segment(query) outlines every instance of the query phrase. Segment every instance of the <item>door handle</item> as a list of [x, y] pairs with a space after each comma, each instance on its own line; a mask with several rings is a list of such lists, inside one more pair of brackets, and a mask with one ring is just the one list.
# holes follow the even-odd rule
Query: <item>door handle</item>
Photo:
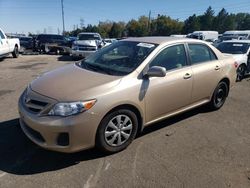
[[189, 73], [186, 73], [183, 77], [184, 79], [188, 79], [192, 77], [193, 76]]
[[217, 65], [216, 64], [215, 70], [220, 70], [220, 67]]

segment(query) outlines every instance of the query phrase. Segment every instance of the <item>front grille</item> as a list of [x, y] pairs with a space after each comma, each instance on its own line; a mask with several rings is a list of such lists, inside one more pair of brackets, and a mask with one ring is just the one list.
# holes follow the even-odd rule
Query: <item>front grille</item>
[[23, 123], [23, 124], [27, 132], [35, 139], [39, 142], [44, 143], [45, 143], [45, 140], [41, 134], [37, 131], [31, 128], [24, 122]]
[[93, 46], [79, 45], [79, 50], [82, 51], [96, 51], [96, 47], [94, 46]]
[[45, 107], [48, 103], [36, 100], [30, 100], [30, 103], [41, 106]]
[[27, 96], [24, 100], [24, 103], [28, 110], [34, 113], [38, 113], [42, 111], [48, 104], [47, 102], [36, 100], [32, 99], [28, 99]]

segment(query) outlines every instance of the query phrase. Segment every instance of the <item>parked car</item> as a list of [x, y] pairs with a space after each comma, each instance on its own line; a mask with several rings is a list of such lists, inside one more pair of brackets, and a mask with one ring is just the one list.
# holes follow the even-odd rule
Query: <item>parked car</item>
[[7, 38], [7, 37], [1, 28], [0, 29], [0, 57], [3, 57], [7, 55], [12, 54], [13, 57], [16, 58], [19, 56], [20, 44], [20, 42], [18, 38]]
[[92, 54], [104, 46], [104, 43], [99, 33], [96, 33], [85, 32], [78, 34], [77, 39], [77, 40], [73, 42], [72, 51], [72, 55], [73, 59], [84, 58], [85, 58], [91, 54]]
[[250, 72], [250, 40], [230, 40], [228, 41], [223, 41], [223, 42], [219, 44], [217, 48], [223, 53], [225, 53], [232, 54], [234, 58], [238, 65], [237, 72], [237, 80], [241, 80], [245, 77], [246, 73]]
[[36, 36], [34, 43], [34, 47], [35, 51], [37, 51], [43, 53], [53, 52], [58, 53], [64, 53], [70, 51], [66, 48], [70, 48], [71, 47], [71, 43], [64, 38], [65, 37], [61, 35], [51, 34], [40, 34]]
[[74, 152], [96, 146], [106, 152], [117, 152], [123, 150], [132, 142], [136, 135], [146, 127], [158, 121], [208, 103], [210, 108], [216, 110], [222, 107], [228, 95], [230, 88], [234, 85], [236, 78], [234, 59], [229, 55], [224, 55], [215, 48], [205, 42], [198, 40], [170, 37], [144, 37], [142, 38], [132, 38], [119, 41], [102, 49], [80, 62], [68, 65], [47, 73], [33, 81], [22, 94], [19, 100], [20, 124], [23, 131], [33, 142], [46, 149], [64, 152]]
[[32, 37], [28, 37], [22, 36], [23, 37], [19, 37], [20, 45], [20, 51], [23, 52], [27, 50], [33, 50], [33, 39]]
[[118, 41], [117, 39], [113, 38], [106, 38], [103, 40], [105, 44], [103, 45], [107, 46]]

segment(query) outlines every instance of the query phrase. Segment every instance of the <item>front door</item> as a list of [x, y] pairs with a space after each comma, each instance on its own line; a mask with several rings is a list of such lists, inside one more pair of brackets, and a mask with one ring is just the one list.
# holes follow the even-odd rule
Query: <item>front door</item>
[[3, 34], [1, 30], [0, 31], [0, 55], [2, 55], [8, 53], [9, 53], [9, 46], [8, 41], [4, 34]]
[[165, 67], [167, 71], [166, 77], [155, 77], [149, 78], [148, 82], [148, 86], [145, 92], [145, 97], [146, 119], [146, 123], [149, 123], [160, 118], [162, 118], [171, 113], [189, 104], [190, 103], [192, 87], [192, 71], [190, 67], [191, 66], [187, 66], [187, 58], [184, 45], [181, 44], [170, 46], [162, 50], [152, 61], [148, 67], [157, 66]]

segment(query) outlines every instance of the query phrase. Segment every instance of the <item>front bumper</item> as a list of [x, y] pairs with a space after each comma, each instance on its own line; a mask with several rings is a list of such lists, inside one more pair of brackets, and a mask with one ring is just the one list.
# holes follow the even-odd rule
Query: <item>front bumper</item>
[[90, 55], [96, 52], [97, 51], [84, 51], [76, 50], [72, 50], [71, 53], [73, 57], [84, 57], [85, 58]]
[[23, 103], [23, 101], [20, 97], [19, 102], [20, 125], [23, 131], [29, 139], [38, 145], [46, 149], [51, 150], [68, 153], [76, 152], [82, 150], [90, 148], [95, 146], [95, 141], [96, 131], [100, 121], [99, 116], [92, 112], [87, 111], [77, 115], [65, 117], [51, 116], [41, 116], [32, 113], [27, 110]]

